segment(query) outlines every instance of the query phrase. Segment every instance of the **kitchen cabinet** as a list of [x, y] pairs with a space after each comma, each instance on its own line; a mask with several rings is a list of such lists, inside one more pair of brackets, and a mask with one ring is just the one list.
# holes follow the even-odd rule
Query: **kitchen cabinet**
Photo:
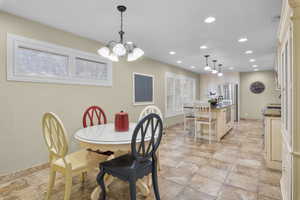
[[278, 82], [281, 90], [282, 110], [281, 124], [282, 144], [282, 167], [281, 190], [283, 200], [300, 200], [300, 142], [300, 109], [299, 111], [300, 103], [300, 58], [299, 54], [300, 50], [300, 0], [282, 0], [282, 10], [278, 34], [278, 38], [277, 61], [274, 63], [277, 63], [276, 70], [278, 74]]
[[215, 109], [216, 114], [216, 118], [217, 122], [216, 121], [217, 129], [216, 127], [217, 131], [216, 137], [217, 135], [217, 141], [220, 141], [233, 127], [234, 123], [233, 110], [234, 106], [232, 105], [231, 105], [224, 108]]
[[267, 167], [272, 169], [281, 170], [282, 166], [282, 145], [281, 124], [281, 119], [279, 115], [279, 117], [275, 117], [265, 116], [265, 144], [265, 153], [266, 165]]

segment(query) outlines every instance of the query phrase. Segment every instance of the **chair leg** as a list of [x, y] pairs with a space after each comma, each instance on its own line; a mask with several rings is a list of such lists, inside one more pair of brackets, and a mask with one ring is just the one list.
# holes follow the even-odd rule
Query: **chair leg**
[[87, 172], [82, 172], [80, 178], [82, 185], [85, 181], [87, 176]]
[[103, 169], [101, 169], [101, 170], [97, 177], [97, 181], [100, 186], [102, 191], [99, 199], [102, 200], [106, 200], [106, 189], [105, 185], [104, 180], [105, 173]]
[[51, 195], [54, 184], [55, 184], [56, 172], [53, 168], [53, 167], [50, 168], [49, 183], [48, 188], [46, 196], [46, 200], [50, 200]]
[[72, 183], [72, 176], [71, 172], [69, 172], [67, 171], [65, 175], [65, 189], [64, 200], [69, 200], [71, 195]]
[[203, 137], [203, 125], [201, 124], [199, 124], [199, 133], [198, 133], [197, 137], [199, 138], [199, 134], [200, 132], [200, 139], [204, 138]]
[[135, 180], [131, 180], [129, 181], [130, 187], [130, 194], [131, 200], [136, 200], [136, 181]]
[[158, 148], [157, 153], [157, 162], [158, 170], [161, 171], [160, 157], [160, 152]]
[[160, 200], [160, 196], [159, 191], [158, 182], [157, 169], [154, 164], [152, 172], [152, 183], [154, 191], [154, 192], [156, 199], [156, 200]]
[[197, 132], [198, 132], [197, 128], [197, 124], [195, 119], [194, 124], [194, 139], [196, 142], [197, 136]]
[[209, 144], [211, 144], [211, 136], [212, 132], [211, 127], [211, 123], [209, 123]]

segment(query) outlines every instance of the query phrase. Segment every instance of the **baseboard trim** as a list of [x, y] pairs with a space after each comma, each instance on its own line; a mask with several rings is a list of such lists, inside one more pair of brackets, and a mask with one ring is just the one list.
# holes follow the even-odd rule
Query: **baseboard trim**
[[241, 121], [263, 121], [263, 119], [256, 119], [244, 118], [240, 118]]
[[0, 184], [14, 180], [28, 175], [41, 170], [45, 169], [49, 167], [49, 163], [45, 163], [43, 164], [37, 165], [33, 167], [26, 169], [21, 170], [14, 172], [8, 174], [0, 175]]
[[169, 128], [172, 128], [178, 126], [183, 125], [183, 122], [181, 122], [167, 126], [167, 130]]

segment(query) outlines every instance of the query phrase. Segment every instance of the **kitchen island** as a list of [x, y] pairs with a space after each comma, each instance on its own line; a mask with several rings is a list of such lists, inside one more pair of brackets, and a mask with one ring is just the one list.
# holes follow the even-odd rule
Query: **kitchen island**
[[212, 112], [214, 113], [214, 117], [216, 120], [216, 137], [217, 141], [221, 141], [222, 138], [233, 128], [234, 124], [234, 119], [235, 105], [231, 104], [226, 104], [220, 103], [222, 104], [216, 104], [218, 105], [212, 107]]
[[[212, 114], [212, 118], [216, 120], [216, 127], [213, 127], [213, 135], [215, 139], [215, 140], [219, 141], [233, 128], [234, 124], [234, 120], [235, 106], [234, 104], [226, 103], [219, 103], [211, 107]], [[208, 125], [202, 125], [202, 131], [204, 134], [204, 136], [207, 136], [208, 132]], [[184, 108], [189, 109], [197, 109], [197, 106], [194, 107], [190, 106], [184, 106]]]

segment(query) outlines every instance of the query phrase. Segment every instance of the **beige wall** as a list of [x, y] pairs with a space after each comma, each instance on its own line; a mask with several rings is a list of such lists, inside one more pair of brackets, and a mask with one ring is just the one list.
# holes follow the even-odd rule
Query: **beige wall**
[[[0, 12], [0, 111], [1, 109], [0, 122], [1, 131], [0, 138], [0, 156], [1, 160], [0, 169], [0, 175], [17, 170], [27, 168], [48, 161], [48, 156], [42, 136], [41, 127], [41, 118], [44, 112], [51, 111], [57, 113], [62, 119], [68, 132], [72, 151], [78, 146], [71, 135], [78, 129], [82, 127], [82, 113], [90, 105], [99, 105], [105, 110], [109, 120], [113, 119], [115, 113], [121, 110], [127, 110], [131, 121], [136, 121], [140, 111], [145, 107], [132, 105], [132, 73], [137, 72], [155, 75], [155, 103], [164, 112], [165, 108], [164, 85], [164, 80], [165, 72], [172, 72], [187, 75], [196, 79], [199, 87], [199, 75], [159, 62], [146, 58], [131, 63], [123, 62], [113, 64], [113, 87], [86, 86], [55, 84], [48, 84], [6, 81], [6, 34], [11, 33], [68, 47], [94, 53], [101, 45], [100, 43], [68, 33], [43, 25], [4, 13]], [[165, 120], [169, 124], [173, 124], [181, 120], [181, 116]], [[197, 99], [199, 96], [199, 89], [197, 86]]]
[[[270, 103], [280, 103], [279, 95], [281, 91], [275, 90], [275, 81], [273, 71], [259, 71], [257, 72], [248, 72], [240, 73], [240, 78], [241, 84], [240, 88], [241, 100], [241, 110], [240, 114], [241, 118], [252, 119], [262, 119], [262, 115], [261, 112], [264, 107], [265, 106]], [[259, 94], [255, 94], [250, 91], [250, 84], [256, 81], [260, 81], [265, 84], [266, 89], [263, 93]]]
[[201, 74], [200, 77], [200, 99], [207, 99], [208, 97], [208, 93], [209, 89], [212, 89], [217, 90], [218, 85], [221, 85], [227, 83], [234, 83], [239, 84], [240, 79], [239, 74], [239, 72], [225, 72], [223, 76], [221, 77], [216, 76], [218, 75], [210, 74]]

